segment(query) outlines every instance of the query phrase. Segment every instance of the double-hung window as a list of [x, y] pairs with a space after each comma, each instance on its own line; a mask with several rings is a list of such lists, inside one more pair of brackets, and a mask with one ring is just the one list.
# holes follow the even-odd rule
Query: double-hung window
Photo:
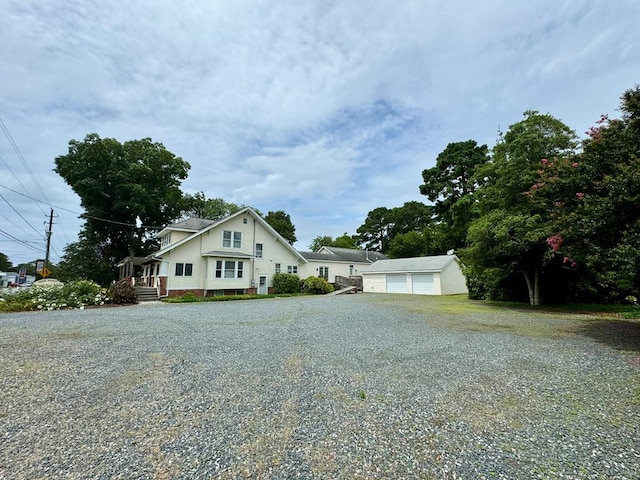
[[255, 257], [258, 258], [262, 258], [263, 256], [263, 244], [261, 243], [256, 243], [255, 246]]
[[227, 261], [218, 260], [217, 262], [216, 260], [215, 278], [236, 279], [243, 278], [243, 267], [244, 262], [240, 261], [233, 261], [225, 260]]
[[298, 269], [297, 265], [288, 265], [287, 268], [287, 272], [290, 274], [296, 274], [298, 273]]
[[193, 264], [191, 263], [176, 263], [175, 268], [175, 276], [192, 276]]
[[223, 235], [222, 246], [226, 248], [241, 248], [242, 240], [242, 232], [230, 231], [224, 230]]
[[281, 273], [281, 264], [279, 263], [275, 263], [275, 273]]

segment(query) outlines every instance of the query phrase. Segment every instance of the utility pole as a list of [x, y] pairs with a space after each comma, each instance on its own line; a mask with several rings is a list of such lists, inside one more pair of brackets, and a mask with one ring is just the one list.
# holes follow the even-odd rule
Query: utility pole
[[48, 268], [49, 265], [50, 249], [52, 230], [53, 222], [53, 216], [54, 212], [52, 207], [50, 213], [48, 230], [46, 232], [46, 238], [47, 240], [46, 247], [45, 268]]

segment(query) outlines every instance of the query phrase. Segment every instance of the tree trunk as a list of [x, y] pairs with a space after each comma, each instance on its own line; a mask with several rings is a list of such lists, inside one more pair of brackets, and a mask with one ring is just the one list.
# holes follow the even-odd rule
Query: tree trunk
[[533, 279], [530, 272], [525, 270], [523, 272], [527, 285], [529, 297], [530, 304], [533, 306], [537, 306], [541, 305], [542, 301], [541, 281], [540, 274], [540, 268], [535, 266], [533, 273]]

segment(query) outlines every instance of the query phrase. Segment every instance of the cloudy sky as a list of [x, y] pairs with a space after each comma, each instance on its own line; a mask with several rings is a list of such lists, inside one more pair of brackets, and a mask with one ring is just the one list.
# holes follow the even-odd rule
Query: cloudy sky
[[82, 140], [90, 131], [122, 141], [150, 137], [192, 164], [182, 189], [256, 207], [263, 212], [285, 210], [296, 226], [297, 248], [305, 251], [314, 236], [353, 234], [374, 207], [397, 207], [410, 200], [427, 201], [418, 193], [422, 170], [431, 167], [447, 143], [471, 139], [494, 146], [498, 131], [521, 119], [523, 110], [534, 109], [558, 117], [581, 135], [605, 112], [615, 117], [622, 92], [640, 82], [640, 3], [636, 0], [484, 0], [342, 0], [237, 0], [131, 1], [99, 0], [1, 0], [0, 46], [0, 249], [15, 264], [43, 257], [45, 223], [52, 205], [55, 213], [51, 258], [57, 263], [67, 243], [75, 241], [81, 224], [79, 199], [53, 170], [55, 157], [67, 153], [69, 139]]

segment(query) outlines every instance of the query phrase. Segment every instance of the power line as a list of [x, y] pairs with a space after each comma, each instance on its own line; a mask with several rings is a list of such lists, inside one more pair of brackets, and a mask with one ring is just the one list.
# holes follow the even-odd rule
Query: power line
[[[9, 142], [13, 148], [16, 154], [25, 168], [33, 181], [42, 194], [43, 198], [47, 201], [49, 201], [45, 192], [41, 185], [40, 185], [28, 164], [21, 151], [15, 142], [4, 122], [0, 116], [0, 127], [3, 131]], [[23, 186], [25, 192], [28, 190]]]
[[36, 233], [44, 238], [33, 225], [30, 224], [13, 206], [2, 194], [0, 194], [0, 198], [5, 201], [14, 212], [28, 225], [33, 229]]
[[134, 223], [121, 222], [102, 218], [94, 216], [89, 215], [85, 213], [81, 213], [70, 210], [63, 207], [57, 206], [50, 203], [42, 201], [31, 196], [24, 194], [4, 185], [0, 185], [0, 187], [4, 188], [16, 194], [35, 201], [57, 209], [78, 215], [81, 218], [87, 218], [91, 219], [119, 225], [153, 229], [160, 229], [165, 228], [162, 226], [138, 225]]
[[36, 247], [27, 243], [12, 235], [2, 230], [0, 230], [0, 234], [1, 234], [14, 241], [15, 242], [20, 244], [37, 252], [42, 252], [41, 250]]

